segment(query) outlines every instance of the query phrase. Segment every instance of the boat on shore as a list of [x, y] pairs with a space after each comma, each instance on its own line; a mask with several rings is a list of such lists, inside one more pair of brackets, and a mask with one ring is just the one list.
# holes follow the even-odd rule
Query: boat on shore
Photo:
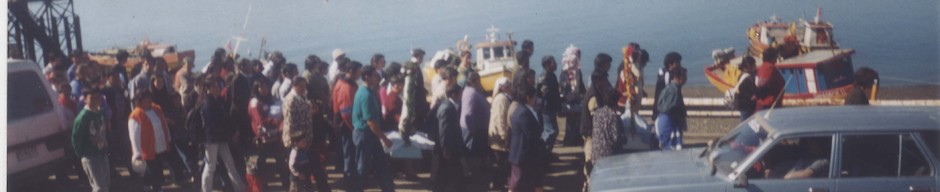
[[512, 40], [512, 34], [507, 32], [508, 40], [500, 40], [498, 35], [499, 29], [492, 27], [487, 30], [486, 40], [478, 43], [474, 46], [477, 64], [474, 68], [480, 76], [481, 83], [483, 88], [486, 92], [493, 92], [495, 82], [502, 77], [511, 78], [513, 72], [518, 66], [514, 48], [515, 44]]
[[422, 68], [424, 75], [426, 87], [430, 87], [436, 74], [433, 68], [433, 64], [439, 60], [443, 60], [449, 64], [447, 65], [457, 67], [460, 63], [459, 51], [469, 51], [473, 50], [475, 63], [471, 66], [480, 76], [480, 81], [485, 92], [491, 93], [497, 80], [504, 77], [510, 78], [518, 65], [516, 60], [514, 47], [516, 43], [512, 41], [512, 34], [507, 32], [508, 40], [501, 40], [498, 35], [499, 29], [490, 26], [485, 36], [486, 40], [475, 44], [471, 47], [467, 41], [466, 37], [457, 43], [458, 51], [451, 49], [446, 49], [435, 52]]
[[786, 23], [776, 16], [772, 16], [770, 20], [756, 23], [747, 29], [747, 35], [749, 43], [748, 54], [753, 56], [760, 57], [764, 50], [770, 47], [776, 47], [781, 50], [781, 56], [785, 57], [789, 57], [815, 50], [838, 49], [839, 47], [833, 36], [833, 25], [829, 22], [825, 21], [821, 19], [821, 9], [817, 9], [817, 14], [813, 21], [808, 21], [801, 18], [797, 21]]
[[88, 55], [91, 60], [96, 62], [101, 65], [109, 66], [113, 66], [117, 64], [116, 56], [120, 51], [124, 51], [128, 53], [128, 58], [124, 66], [126, 71], [129, 73], [138, 65], [144, 62], [141, 56], [144, 51], [148, 51], [152, 57], [165, 59], [169, 71], [174, 71], [182, 67], [183, 60], [188, 58], [191, 63], [195, 57], [195, 53], [194, 50], [177, 51], [176, 46], [171, 44], [156, 43], [145, 40], [134, 47], [122, 48], [113, 48], [96, 52], [89, 52]]
[[[757, 66], [761, 66], [762, 51], [770, 47], [780, 48], [781, 59], [777, 62], [776, 67], [787, 82], [784, 91], [783, 98], [785, 102], [803, 105], [815, 105], [838, 104], [852, 90], [854, 79], [854, 69], [851, 57], [856, 51], [850, 48], [839, 48], [832, 38], [832, 25], [819, 19], [818, 13], [814, 22], [801, 21], [797, 23], [787, 24], [776, 19], [758, 24], [748, 28], [748, 38], [751, 43], [746, 54], [737, 56], [731, 48], [714, 50], [712, 54], [715, 62], [705, 67], [704, 72], [707, 79], [718, 91], [725, 93], [734, 88], [741, 73], [738, 68], [745, 55], [753, 56], [756, 61]], [[874, 98], [877, 93], [877, 80], [870, 92], [870, 98]], [[784, 49], [798, 47], [791, 55], [784, 55]]]

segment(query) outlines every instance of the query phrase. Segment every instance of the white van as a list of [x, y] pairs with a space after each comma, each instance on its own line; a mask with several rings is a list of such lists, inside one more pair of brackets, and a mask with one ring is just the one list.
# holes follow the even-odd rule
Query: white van
[[57, 95], [51, 88], [50, 84], [43, 74], [38, 64], [31, 61], [10, 59], [8, 63], [7, 116], [8, 120], [7, 129], [7, 174], [9, 180], [17, 180], [38, 177], [47, 176], [59, 169], [71, 164], [65, 158], [70, 146], [72, 114], [57, 102]]

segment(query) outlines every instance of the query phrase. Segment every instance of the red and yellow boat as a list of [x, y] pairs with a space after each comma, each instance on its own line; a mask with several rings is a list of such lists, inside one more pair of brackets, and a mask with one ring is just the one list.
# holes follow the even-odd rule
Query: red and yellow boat
[[[781, 52], [781, 59], [777, 62], [776, 67], [787, 81], [783, 98], [785, 103], [800, 105], [834, 104], [845, 97], [852, 88], [854, 81], [854, 69], [851, 56], [855, 53], [854, 49], [839, 48], [832, 37], [832, 27], [830, 23], [819, 20], [819, 12], [817, 12], [817, 18], [812, 22], [802, 20], [789, 24], [782, 22], [775, 18], [748, 28], [748, 37], [750, 44], [746, 55], [754, 57], [760, 67], [763, 50], [772, 47], [783, 49], [787, 46], [796, 46], [800, 48], [791, 55], [785, 56]], [[705, 76], [714, 87], [723, 93], [734, 88], [741, 73], [737, 68], [744, 56], [735, 56], [732, 49], [714, 50], [715, 63], [704, 68]], [[872, 89], [871, 99], [877, 94], [877, 89]]]

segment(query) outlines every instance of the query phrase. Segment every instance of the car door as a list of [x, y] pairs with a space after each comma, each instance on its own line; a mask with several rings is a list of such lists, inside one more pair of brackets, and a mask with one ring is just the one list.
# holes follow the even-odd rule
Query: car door
[[936, 191], [935, 165], [926, 153], [925, 144], [911, 133], [880, 133], [878, 134], [845, 134], [840, 136], [841, 146], [837, 186], [840, 191], [881, 191], [885, 192], [896, 191]]
[[[769, 150], [765, 152], [747, 169], [748, 183], [746, 187], [731, 188], [731, 191], [834, 191], [836, 186], [832, 178], [831, 163], [834, 146], [832, 142], [833, 134], [820, 135], [789, 137], [777, 140]], [[810, 173], [801, 177], [792, 176], [791, 173], [801, 172]]]

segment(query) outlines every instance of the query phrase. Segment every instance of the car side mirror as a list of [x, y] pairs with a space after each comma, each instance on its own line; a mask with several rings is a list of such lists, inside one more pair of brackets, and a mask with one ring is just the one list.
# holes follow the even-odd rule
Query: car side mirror
[[737, 177], [734, 182], [734, 188], [745, 188], [749, 186], [747, 175], [742, 174]]

